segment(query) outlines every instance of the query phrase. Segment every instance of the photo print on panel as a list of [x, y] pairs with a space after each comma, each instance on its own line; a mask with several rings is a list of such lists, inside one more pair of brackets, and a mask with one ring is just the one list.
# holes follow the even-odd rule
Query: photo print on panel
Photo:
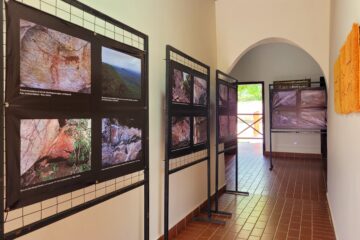
[[227, 86], [223, 84], [219, 84], [219, 89], [218, 87], [219, 95], [219, 106], [223, 107], [227, 107], [228, 101], [228, 88]]
[[171, 137], [171, 145], [173, 150], [175, 150], [188, 147], [190, 146], [190, 117], [177, 116], [173, 116], [172, 118]]
[[20, 18], [20, 92], [23, 94], [36, 94], [36, 90], [56, 91], [72, 93], [80, 93], [91, 94], [91, 46], [90, 42], [69, 35]]
[[101, 47], [101, 57], [102, 63], [101, 67], [102, 79], [102, 100], [141, 100], [142, 82], [142, 64], [141, 59], [120, 51], [105, 47]]
[[229, 135], [232, 139], [233, 138], [237, 136], [237, 116], [229, 116]]
[[193, 129], [194, 127], [193, 133], [193, 141], [194, 145], [206, 143], [207, 141], [207, 126], [208, 122], [207, 121], [207, 117], [201, 116], [195, 116], [193, 119]]
[[191, 75], [188, 73], [184, 71], [179, 70], [175, 68], [173, 69], [172, 80], [172, 101], [173, 103], [177, 103], [190, 104], [191, 88]]
[[194, 75], [193, 92], [194, 92], [193, 101], [194, 105], [199, 105], [206, 106], [207, 104], [207, 81], [199, 77], [195, 76]]
[[54, 180], [85, 172], [91, 170], [91, 119], [20, 119], [20, 184], [22, 189], [47, 182], [47, 181]]
[[115, 118], [102, 118], [102, 159], [102, 167], [105, 168], [121, 164], [142, 160], [143, 152], [142, 131], [141, 122], [140, 124], [141, 119], [137, 119], [130, 117], [124, 117], [120, 118], [119, 117]]
[[227, 115], [220, 115], [219, 118], [219, 135], [220, 139], [224, 140], [224, 139], [228, 138], [229, 132], [228, 125], [229, 119]]

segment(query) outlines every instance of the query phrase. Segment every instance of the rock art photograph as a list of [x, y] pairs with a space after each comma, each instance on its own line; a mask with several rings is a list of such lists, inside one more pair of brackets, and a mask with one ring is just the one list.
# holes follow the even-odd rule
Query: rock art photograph
[[205, 143], [207, 140], [207, 117], [194, 117], [194, 133], [193, 140], [194, 144], [198, 144]]
[[173, 76], [172, 97], [172, 101], [174, 102], [181, 103], [185, 103], [189, 104], [190, 103], [191, 83], [191, 75], [185, 72], [179, 71], [181, 70], [174, 69]]
[[172, 148], [175, 149], [186, 147], [190, 145], [190, 117], [172, 117]]
[[108, 97], [124, 99], [141, 99], [141, 59], [122, 52], [111, 49], [110, 48], [102, 47], [102, 97]]
[[229, 116], [229, 135], [233, 137], [237, 135], [237, 117], [235, 116]]
[[134, 119], [130, 118], [102, 118], [102, 164], [103, 168], [112, 166], [132, 161], [142, 160], [142, 131], [141, 127]]
[[220, 115], [219, 118], [219, 134], [220, 138], [224, 138], [228, 137], [228, 116], [224, 115]]
[[20, 87], [25, 88], [48, 90], [52, 90], [77, 93], [91, 93], [91, 44], [86, 41], [46, 27], [26, 20], [20, 19]]
[[51, 180], [57, 179], [91, 170], [91, 119], [23, 119], [20, 123], [20, 183], [22, 188], [24, 188]]
[[197, 105], [207, 105], [207, 81], [201, 78], [195, 76], [194, 79], [194, 90], [193, 103]]
[[228, 102], [228, 87], [226, 85], [220, 84], [219, 87], [219, 105], [222, 106], [226, 106]]

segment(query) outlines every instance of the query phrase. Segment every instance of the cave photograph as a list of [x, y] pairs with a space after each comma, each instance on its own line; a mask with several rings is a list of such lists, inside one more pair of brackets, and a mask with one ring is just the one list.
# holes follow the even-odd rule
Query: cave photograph
[[194, 122], [193, 127], [194, 125], [194, 130], [193, 141], [195, 145], [205, 143], [207, 140], [207, 117], [194, 117]]
[[174, 69], [173, 73], [173, 77], [172, 82], [173, 80], [172, 91], [172, 101], [178, 103], [183, 103], [190, 104], [191, 86], [191, 75], [185, 72], [181, 71], [177, 69]]
[[22, 119], [20, 122], [20, 183], [22, 188], [26, 188], [30, 186], [85, 172], [91, 170], [91, 119]]
[[194, 87], [193, 85], [194, 90], [193, 103], [196, 105], [207, 105], [207, 81], [201, 78], [195, 76], [194, 79]]
[[102, 118], [102, 167], [105, 168], [124, 163], [133, 161], [142, 160], [142, 129], [139, 123], [133, 119], [124, 117], [125, 118]]
[[190, 145], [190, 117], [172, 117], [172, 148], [175, 149], [186, 147]]
[[107, 97], [125, 99], [141, 99], [141, 59], [130, 55], [110, 48], [102, 47], [102, 63], [101, 67], [102, 77], [102, 96]]
[[43, 26], [26, 20], [20, 19], [20, 88], [26, 88], [77, 93], [82, 93], [91, 94], [91, 44], [89, 42]]

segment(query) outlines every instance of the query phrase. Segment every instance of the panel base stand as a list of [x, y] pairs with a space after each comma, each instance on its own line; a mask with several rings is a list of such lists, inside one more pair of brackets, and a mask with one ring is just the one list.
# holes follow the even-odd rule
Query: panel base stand
[[216, 224], [221, 225], [225, 225], [226, 223], [225, 221], [214, 219], [210, 217], [195, 217], [194, 216], [193, 221], [203, 222]]
[[249, 192], [238, 191], [230, 190], [226, 190], [225, 193], [230, 194], [238, 195], [245, 196], [249, 196]]
[[210, 211], [214, 214], [221, 215], [223, 215], [227, 217], [231, 217], [232, 215], [232, 213], [224, 211], [214, 210]]

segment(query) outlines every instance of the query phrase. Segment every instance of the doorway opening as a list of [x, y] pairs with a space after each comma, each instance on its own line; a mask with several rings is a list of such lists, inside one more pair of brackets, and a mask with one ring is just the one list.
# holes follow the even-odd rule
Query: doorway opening
[[237, 139], [238, 143], [250, 143], [258, 145], [262, 145], [263, 155], [265, 152], [265, 137], [264, 133], [265, 131], [264, 94], [264, 82], [245, 82], [241, 83], [238, 83], [237, 92], [238, 90], [238, 100], [237, 105], [238, 111], [237, 135]]

